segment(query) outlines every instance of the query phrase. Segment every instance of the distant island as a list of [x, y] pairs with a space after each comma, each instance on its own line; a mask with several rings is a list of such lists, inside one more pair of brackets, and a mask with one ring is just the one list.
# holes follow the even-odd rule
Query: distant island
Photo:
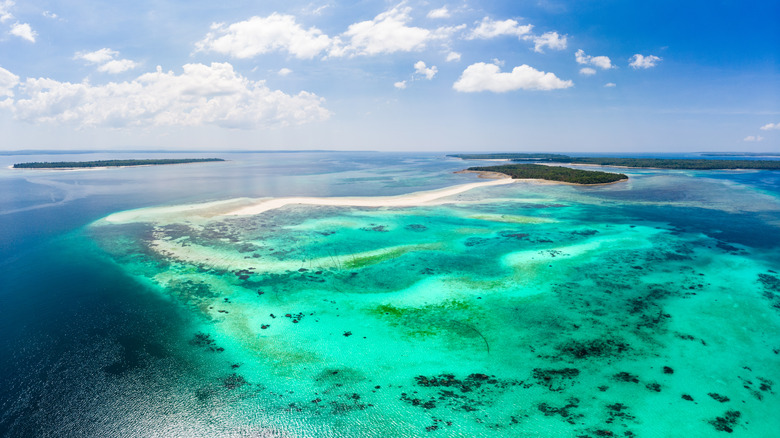
[[560, 154], [538, 153], [492, 153], [490, 154], [460, 154], [446, 155], [449, 157], [454, 157], [464, 159], [500, 160], [531, 160], [538, 161], [542, 160], [565, 159], [571, 158], [569, 156]]
[[706, 156], [741, 156], [762, 157], [760, 156], [775, 157], [780, 156], [780, 153], [774, 153], [768, 152], [764, 153], [748, 152], [744, 153], [732, 152], [726, 153], [702, 153], [699, 155]]
[[190, 159], [136, 159], [114, 160], [85, 161], [71, 162], [38, 162], [18, 163], [13, 165], [13, 168], [42, 169], [73, 168], [119, 167], [134, 166], [162, 165], [225, 161], [224, 159], [216, 158], [192, 158]]
[[495, 172], [507, 175], [514, 179], [537, 179], [587, 185], [612, 183], [628, 179], [628, 176], [623, 174], [567, 168], [567, 167], [532, 164], [510, 164], [506, 165], [492, 166], [470, 167], [466, 171], [475, 172]]
[[456, 154], [447, 156], [465, 159], [501, 159], [519, 162], [526, 161], [579, 164], [641, 168], [686, 169], [709, 170], [748, 169], [780, 170], [780, 161], [760, 160], [730, 160], [708, 159], [673, 159], [639, 158], [601, 157], [572, 157], [564, 155], [554, 154], [503, 153], [501, 154]]

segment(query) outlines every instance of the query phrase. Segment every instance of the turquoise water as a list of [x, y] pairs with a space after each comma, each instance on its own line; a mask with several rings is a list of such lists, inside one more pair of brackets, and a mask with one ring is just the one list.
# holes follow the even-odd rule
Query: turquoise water
[[[153, 208], [139, 221], [111, 222], [100, 218], [116, 211], [105, 206], [83, 226], [58, 237], [39, 251], [63, 260], [36, 268], [72, 286], [47, 296], [52, 307], [83, 303], [60, 319], [76, 327], [59, 329], [79, 340], [61, 351], [35, 337], [37, 352], [16, 351], [13, 371], [27, 376], [4, 388], [6, 412], [0, 425], [15, 435], [375, 437], [398, 436], [733, 436], [772, 437], [779, 428], [777, 385], [780, 381], [780, 179], [778, 172], [630, 171], [630, 182], [590, 188], [525, 182], [475, 189], [455, 196], [442, 205], [370, 208], [294, 205], [252, 216], [155, 215]], [[478, 181], [472, 176], [449, 173], [470, 164], [433, 156], [391, 156], [349, 157], [327, 154], [297, 158], [300, 169], [321, 167], [329, 171], [291, 178], [284, 171], [260, 173], [263, 183], [241, 185], [258, 163], [247, 157], [226, 166], [246, 168], [246, 173], [185, 197], [186, 187], [170, 189], [158, 202], [139, 205], [194, 203], [244, 196], [303, 196], [395, 195]], [[31, 268], [13, 287], [43, 288], [47, 278], [32, 279], [31, 259], [16, 261]], [[47, 391], [21, 382], [46, 382], [68, 409], [45, 403]], [[28, 370], [18, 363], [29, 357], [39, 358]], [[63, 374], [61, 383], [38, 374]], [[74, 287], [80, 281], [101, 287]], [[17, 327], [15, 336], [31, 336]]]

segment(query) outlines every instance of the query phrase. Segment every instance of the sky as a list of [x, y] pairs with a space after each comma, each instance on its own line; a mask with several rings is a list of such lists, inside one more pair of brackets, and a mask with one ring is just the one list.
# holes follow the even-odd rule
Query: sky
[[688, 1], [646, 0], [344, 1], [201, 1], [0, 0], [0, 150], [75, 149], [257, 150], [310, 149], [401, 151], [668, 152], [727, 151], [780, 152], [780, 0], [728, 0]]

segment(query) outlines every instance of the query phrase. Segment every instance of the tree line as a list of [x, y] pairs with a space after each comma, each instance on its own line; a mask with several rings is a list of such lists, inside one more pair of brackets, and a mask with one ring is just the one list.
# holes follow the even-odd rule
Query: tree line
[[206, 162], [226, 161], [224, 159], [216, 158], [193, 158], [191, 159], [133, 159], [111, 160], [84, 161], [72, 162], [38, 162], [18, 163], [13, 165], [13, 168], [83, 168], [106, 167], [134, 166], [180, 164]]

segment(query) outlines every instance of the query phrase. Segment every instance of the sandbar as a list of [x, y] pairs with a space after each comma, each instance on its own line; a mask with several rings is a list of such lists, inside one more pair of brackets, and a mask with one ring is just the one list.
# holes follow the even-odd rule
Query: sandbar
[[460, 185], [429, 191], [417, 192], [403, 195], [391, 196], [365, 197], [297, 197], [277, 198], [260, 200], [254, 204], [224, 213], [223, 216], [231, 216], [254, 215], [289, 205], [347, 206], [360, 207], [411, 207], [425, 205], [443, 198], [462, 193], [478, 187], [508, 184], [513, 183], [512, 179], [507, 178]]

